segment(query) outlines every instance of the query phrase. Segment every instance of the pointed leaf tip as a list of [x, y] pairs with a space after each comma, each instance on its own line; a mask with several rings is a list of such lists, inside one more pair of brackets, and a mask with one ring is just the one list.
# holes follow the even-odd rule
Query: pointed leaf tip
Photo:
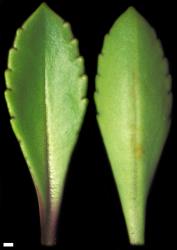
[[[30, 20], [31, 16], [33, 19], [36, 15], [39, 19], [42, 15], [44, 18], [51, 15], [57, 16], [57, 18], [62, 20], [64, 21], [61, 17], [48, 6], [47, 3], [44, 2], [39, 5], [39, 6], [32, 14], [29, 18]], [[27, 20], [28, 22], [28, 19]]]
[[42, 11], [46, 11], [51, 10], [50, 7], [46, 4], [48, 3], [43, 2], [43, 4], [42, 2], [36, 10], [36, 11], [40, 11], [38, 10]]
[[127, 23], [130, 25], [136, 25], [138, 21], [143, 20], [147, 22], [143, 16], [137, 11], [135, 7], [131, 6], [127, 8], [120, 16], [116, 21], [115, 23], [120, 22], [124, 23], [124, 25], [127, 25]]
[[136, 9], [135, 7], [131, 6], [127, 8], [127, 9], [123, 14], [127, 13], [125, 14], [129, 15], [137, 15], [137, 12], [139, 15], [139, 13]]

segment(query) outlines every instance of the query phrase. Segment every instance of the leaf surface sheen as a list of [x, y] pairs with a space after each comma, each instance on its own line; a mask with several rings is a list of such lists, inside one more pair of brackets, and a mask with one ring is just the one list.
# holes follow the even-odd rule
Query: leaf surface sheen
[[105, 37], [102, 52], [99, 57], [98, 66], [98, 74], [96, 80], [96, 85], [95, 100], [98, 114], [97, 119], [112, 168], [113, 174], [118, 188], [124, 214], [128, 230], [130, 240], [132, 244], [144, 244], [144, 238], [145, 210], [148, 191], [157, 165], [169, 130], [170, 122], [170, 115], [172, 99], [171, 91], [171, 76], [169, 75], [167, 59], [164, 56], [160, 41], [157, 38], [155, 32], [143, 17], [131, 6], [127, 11], [120, 16], [111, 29], [109, 33]]
[[41, 227], [45, 228], [49, 223], [49, 229], [45, 230], [42, 241], [49, 241], [43, 244], [52, 244], [50, 236], [50, 224], [55, 225], [57, 216], [63, 191], [65, 177], [70, 158], [77, 139], [87, 105], [87, 99], [85, 98], [87, 86], [87, 78], [84, 74], [84, 67], [83, 58], [79, 56], [78, 43], [73, 37], [69, 24], [53, 12], [44, 2], [28, 19], [21, 28], [17, 30], [13, 48], [9, 51], [8, 68], [5, 73], [7, 88], [5, 95], [10, 114], [12, 117], [11, 122], [14, 132], [20, 143], [24, 155], [30, 170], [37, 192], [39, 201], [41, 221]]

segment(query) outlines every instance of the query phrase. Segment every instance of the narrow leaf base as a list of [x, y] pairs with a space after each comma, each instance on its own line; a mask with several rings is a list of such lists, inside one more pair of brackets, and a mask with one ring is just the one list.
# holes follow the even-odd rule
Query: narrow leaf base
[[135, 209], [130, 209], [130, 211], [129, 212], [125, 214], [125, 216], [127, 227], [129, 239], [131, 245], [144, 245], [145, 239], [145, 220], [144, 215], [145, 213], [144, 208], [141, 207], [141, 205]]
[[56, 237], [57, 231], [58, 217], [58, 213], [57, 209], [51, 209], [44, 217], [42, 214], [41, 219], [41, 244], [45, 246], [52, 246], [56, 245]]

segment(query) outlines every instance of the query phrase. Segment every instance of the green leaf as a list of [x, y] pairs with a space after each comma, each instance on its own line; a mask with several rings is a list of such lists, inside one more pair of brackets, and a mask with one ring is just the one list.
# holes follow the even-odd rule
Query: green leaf
[[85, 98], [87, 85], [87, 78], [84, 74], [84, 69], [83, 58], [79, 56], [78, 45], [77, 40], [73, 38], [69, 24], [64, 21], [43, 3], [29, 18], [17, 32], [13, 48], [9, 50], [8, 67], [5, 73], [7, 88], [5, 96], [10, 114], [12, 118], [11, 122], [13, 130], [19, 142], [34, 182], [38, 197], [40, 211], [41, 229], [41, 240], [42, 244], [49, 245], [55, 244], [57, 219], [64, 187], [64, 183], [70, 158], [77, 139], [87, 106], [87, 99]]
[[168, 71], [168, 64], [159, 41], [156, 36], [155, 32], [141, 15], [131, 6], [127, 11], [120, 16], [111, 29], [109, 33], [105, 38], [102, 53], [99, 57], [98, 68], [98, 74], [96, 80], [96, 87], [95, 100], [98, 114], [97, 119], [112, 168], [113, 173], [119, 192], [121, 202], [127, 226], [129, 237], [132, 244], [144, 244], [145, 211], [148, 193], [152, 179], [168, 134], [170, 123], [170, 113], [172, 100], [172, 96], [170, 91], [171, 85], [171, 78]]

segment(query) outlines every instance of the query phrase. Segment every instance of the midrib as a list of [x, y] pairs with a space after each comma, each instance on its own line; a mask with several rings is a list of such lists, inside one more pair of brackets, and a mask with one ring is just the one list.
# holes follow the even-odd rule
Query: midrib
[[[46, 188], [47, 186], [46, 195], [46, 213], [49, 217], [50, 216], [51, 206], [52, 203], [51, 198], [51, 192], [50, 194], [51, 188], [51, 182], [50, 161], [50, 154], [49, 135], [50, 132], [49, 129], [48, 110], [48, 107], [49, 105], [47, 93], [48, 93], [48, 83], [47, 70], [46, 57], [47, 57], [46, 53], [46, 49], [45, 49], [44, 50], [44, 88], [44, 100], [45, 106], [44, 110], [45, 114], [45, 123], [46, 127], [45, 131], [46, 139], [46, 175], [47, 175], [46, 182], [47, 180]], [[47, 33], [46, 29], [46, 23], [44, 26], [44, 41], [46, 41], [45, 37]], [[45, 47], [44, 45], [44, 49]]]
[[138, 154], [139, 147], [141, 147], [140, 128], [140, 104], [139, 89], [140, 85], [139, 70], [139, 43], [138, 24], [138, 20], [135, 21], [137, 21], [135, 27], [136, 34], [135, 49], [135, 53], [134, 57], [136, 61], [134, 61], [135, 66], [134, 66], [133, 70], [134, 72], [132, 76], [133, 82], [133, 97], [134, 117], [134, 131], [132, 141], [132, 150], [134, 162], [133, 161], [132, 181], [133, 189], [132, 196], [132, 200], [133, 210], [135, 214], [135, 221], [137, 217], [139, 212], [139, 205], [141, 208], [141, 204], [139, 204], [139, 196], [138, 198], [139, 192], [139, 173], [140, 169], [138, 169], [140, 166], [140, 161], [141, 161]]

